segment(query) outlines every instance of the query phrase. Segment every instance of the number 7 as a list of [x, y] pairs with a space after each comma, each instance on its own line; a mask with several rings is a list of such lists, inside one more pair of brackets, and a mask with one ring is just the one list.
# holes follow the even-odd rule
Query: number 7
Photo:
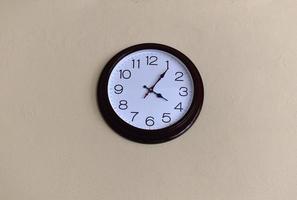
[[139, 112], [130, 112], [135, 115], [132, 117], [132, 122], [133, 122], [135, 117], [136, 117], [137, 114], [139, 114]]

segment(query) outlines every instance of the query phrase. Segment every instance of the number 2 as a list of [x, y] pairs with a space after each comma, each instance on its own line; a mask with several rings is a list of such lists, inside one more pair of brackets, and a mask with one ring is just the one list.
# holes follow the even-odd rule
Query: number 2
[[175, 79], [175, 81], [182, 81], [184, 80], [180, 78], [182, 78], [184, 74], [181, 72], [177, 72], [176, 71], [175, 76], [177, 76]]

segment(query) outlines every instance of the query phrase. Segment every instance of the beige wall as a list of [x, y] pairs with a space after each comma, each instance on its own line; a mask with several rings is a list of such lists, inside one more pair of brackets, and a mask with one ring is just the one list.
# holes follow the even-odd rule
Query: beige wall
[[[0, 200], [96, 200], [100, 199], [113, 200], [182, 200], [296, 200], [297, 194], [297, 0], [289, 0], [132, 0], [0, 0]], [[104, 65], [116, 52], [128, 46], [144, 42], [159, 42], [175, 47], [188, 55], [199, 68], [205, 84], [205, 103], [199, 119], [185, 135], [168, 143], [157, 145], [143, 145], [127, 141], [115, 134], [107, 127], [97, 109], [95, 91], [98, 77]]]

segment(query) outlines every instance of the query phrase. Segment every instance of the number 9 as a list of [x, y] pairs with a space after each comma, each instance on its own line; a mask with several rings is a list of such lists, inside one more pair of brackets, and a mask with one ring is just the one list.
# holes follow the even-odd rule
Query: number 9
[[114, 86], [114, 87], [115, 92], [114, 90], [115, 94], [121, 94], [123, 91], [123, 86], [120, 84], [118, 84]]

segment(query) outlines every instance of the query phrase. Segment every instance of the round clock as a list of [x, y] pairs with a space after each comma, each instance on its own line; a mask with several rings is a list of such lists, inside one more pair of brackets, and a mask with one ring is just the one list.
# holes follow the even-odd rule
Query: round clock
[[204, 98], [203, 83], [200, 75], [194, 64], [181, 52], [171, 47], [159, 44], [147, 43], [133, 46], [123, 50], [114, 56], [106, 65], [100, 77], [97, 92], [97, 99], [100, 110], [105, 120], [113, 130], [122, 136], [133, 141], [144, 143], [159, 143], [168, 141], [177, 137], [184, 133], [194, 123], [200, 112]]

